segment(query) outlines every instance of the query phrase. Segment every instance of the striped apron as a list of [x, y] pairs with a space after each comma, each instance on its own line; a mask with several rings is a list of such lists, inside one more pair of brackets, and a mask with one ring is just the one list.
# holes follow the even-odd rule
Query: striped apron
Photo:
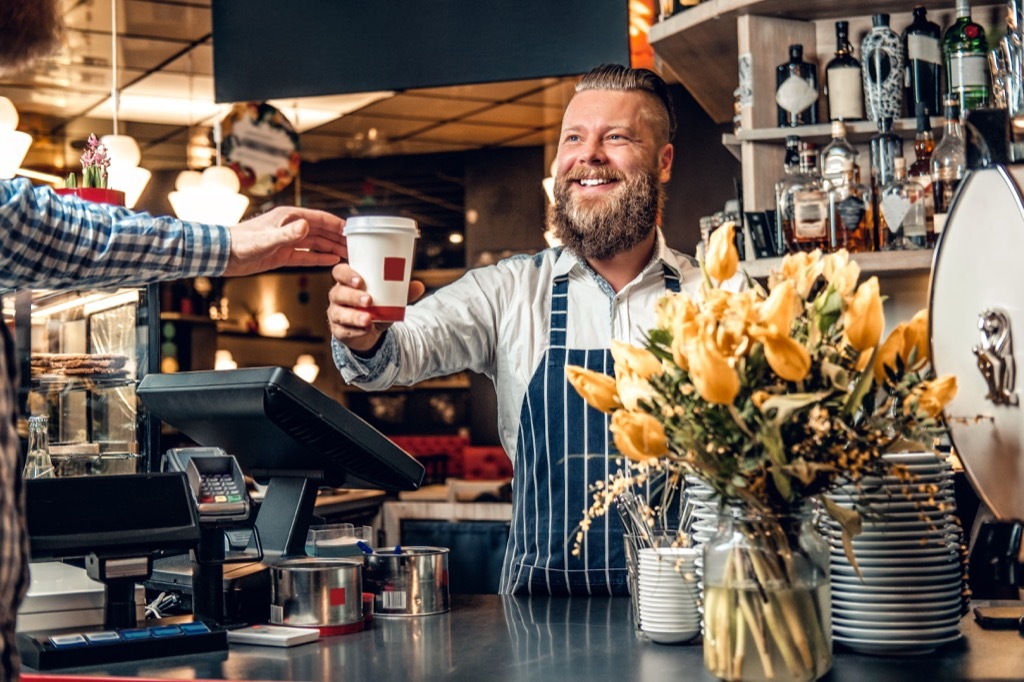
[[[513, 506], [510, 534], [505, 555], [499, 592], [503, 594], [601, 595], [628, 594], [621, 521], [613, 511], [595, 520], [582, 539], [580, 556], [572, 556], [575, 533], [592, 499], [591, 486], [598, 481], [605, 481], [618, 467], [615, 450], [610, 437], [608, 415], [588, 406], [566, 380], [565, 366], [574, 365], [611, 375], [614, 364], [610, 349], [571, 349], [566, 346], [568, 307], [568, 274], [553, 279], [549, 345], [530, 381], [521, 410], [518, 442], [514, 461]], [[666, 289], [679, 292], [678, 275], [663, 265]]]

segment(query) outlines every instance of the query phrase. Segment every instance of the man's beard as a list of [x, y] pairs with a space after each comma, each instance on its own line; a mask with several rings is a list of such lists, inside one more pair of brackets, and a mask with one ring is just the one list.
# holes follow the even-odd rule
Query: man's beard
[[[548, 208], [548, 221], [564, 246], [578, 256], [588, 260], [605, 260], [627, 251], [642, 242], [653, 230], [664, 201], [664, 193], [655, 172], [641, 172], [629, 177], [613, 170], [574, 168], [556, 182], [554, 204]], [[619, 180], [620, 186], [612, 196], [580, 200], [570, 190], [570, 186], [584, 177]]]
[[3, 0], [0, 4], [0, 74], [13, 73], [29, 65], [33, 59], [51, 54], [58, 47], [63, 28], [63, 23], [59, 13], [57, 0]]

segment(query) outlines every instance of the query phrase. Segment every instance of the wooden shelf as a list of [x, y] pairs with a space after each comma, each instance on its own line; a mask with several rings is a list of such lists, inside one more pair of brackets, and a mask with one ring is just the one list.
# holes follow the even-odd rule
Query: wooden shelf
[[[734, 113], [734, 91], [738, 86], [739, 50], [737, 19], [749, 15], [808, 22], [869, 16], [876, 13], [910, 13], [915, 5], [923, 5], [930, 11], [949, 13], [953, 4], [947, 0], [862, 0], [857, 3], [826, 2], [822, 0], [708, 0], [654, 24], [650, 29], [649, 40], [660, 63], [682, 83], [717, 124], [731, 123]], [[824, 58], [819, 54], [817, 60], [822, 67], [831, 57], [831, 49]], [[772, 68], [786, 59], [783, 54], [773, 61]], [[979, 23], [986, 24], [985, 16], [974, 16]], [[994, 3], [980, 3], [987, 7]], [[835, 36], [829, 30], [826, 35]]]
[[[851, 254], [851, 259], [857, 262], [861, 268], [862, 278], [878, 275], [924, 274], [930, 272], [934, 255], [933, 249], [924, 249], [909, 251], [874, 252]], [[780, 267], [783, 259], [780, 257], [741, 262], [740, 266], [747, 274], [756, 279], [766, 279], [771, 271]]]

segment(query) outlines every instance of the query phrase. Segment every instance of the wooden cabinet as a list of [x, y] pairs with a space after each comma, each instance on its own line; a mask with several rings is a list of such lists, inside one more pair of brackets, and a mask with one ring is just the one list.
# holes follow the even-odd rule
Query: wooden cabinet
[[[862, 0], [856, 3], [826, 2], [819, 0], [709, 0], [652, 25], [649, 38], [662, 70], [679, 79], [717, 124], [731, 123], [738, 110], [740, 126], [734, 135], [726, 135], [723, 141], [743, 163], [744, 211], [774, 209], [774, 183], [782, 173], [785, 137], [793, 134], [822, 144], [831, 138], [824, 95], [819, 100], [819, 118], [824, 124], [792, 128], [776, 128], [775, 67], [787, 60], [788, 44], [803, 44], [805, 60], [819, 64], [819, 82], [824, 85], [824, 68], [835, 52], [834, 21], [847, 20], [850, 24], [850, 39], [860, 60], [859, 42], [870, 29], [872, 13], [889, 13], [891, 27], [898, 32], [911, 23], [913, 6], [925, 5], [931, 19], [945, 29], [954, 20], [953, 0]], [[1002, 35], [1006, 4], [973, 3], [972, 17], [994, 36]], [[850, 141], [863, 147], [877, 130], [873, 121], [848, 124]], [[909, 117], [895, 122], [894, 131], [912, 140], [916, 122]], [[908, 143], [904, 154], [912, 161], [912, 145]], [[941, 118], [932, 119], [933, 128], [941, 128]], [[866, 165], [866, 152], [861, 163]]]

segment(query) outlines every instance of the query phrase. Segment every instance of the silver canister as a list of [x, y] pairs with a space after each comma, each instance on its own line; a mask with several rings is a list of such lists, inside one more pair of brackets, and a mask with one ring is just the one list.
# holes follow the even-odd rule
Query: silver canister
[[363, 562], [357, 559], [299, 557], [279, 560], [271, 565], [271, 606], [270, 623], [282, 625], [310, 627], [330, 627], [352, 625], [363, 621], [362, 586]]
[[402, 547], [399, 554], [392, 550], [379, 550], [366, 556], [365, 579], [367, 590], [374, 594], [374, 612], [377, 617], [430, 615], [447, 612], [450, 608], [448, 562], [449, 549], [433, 547]]

